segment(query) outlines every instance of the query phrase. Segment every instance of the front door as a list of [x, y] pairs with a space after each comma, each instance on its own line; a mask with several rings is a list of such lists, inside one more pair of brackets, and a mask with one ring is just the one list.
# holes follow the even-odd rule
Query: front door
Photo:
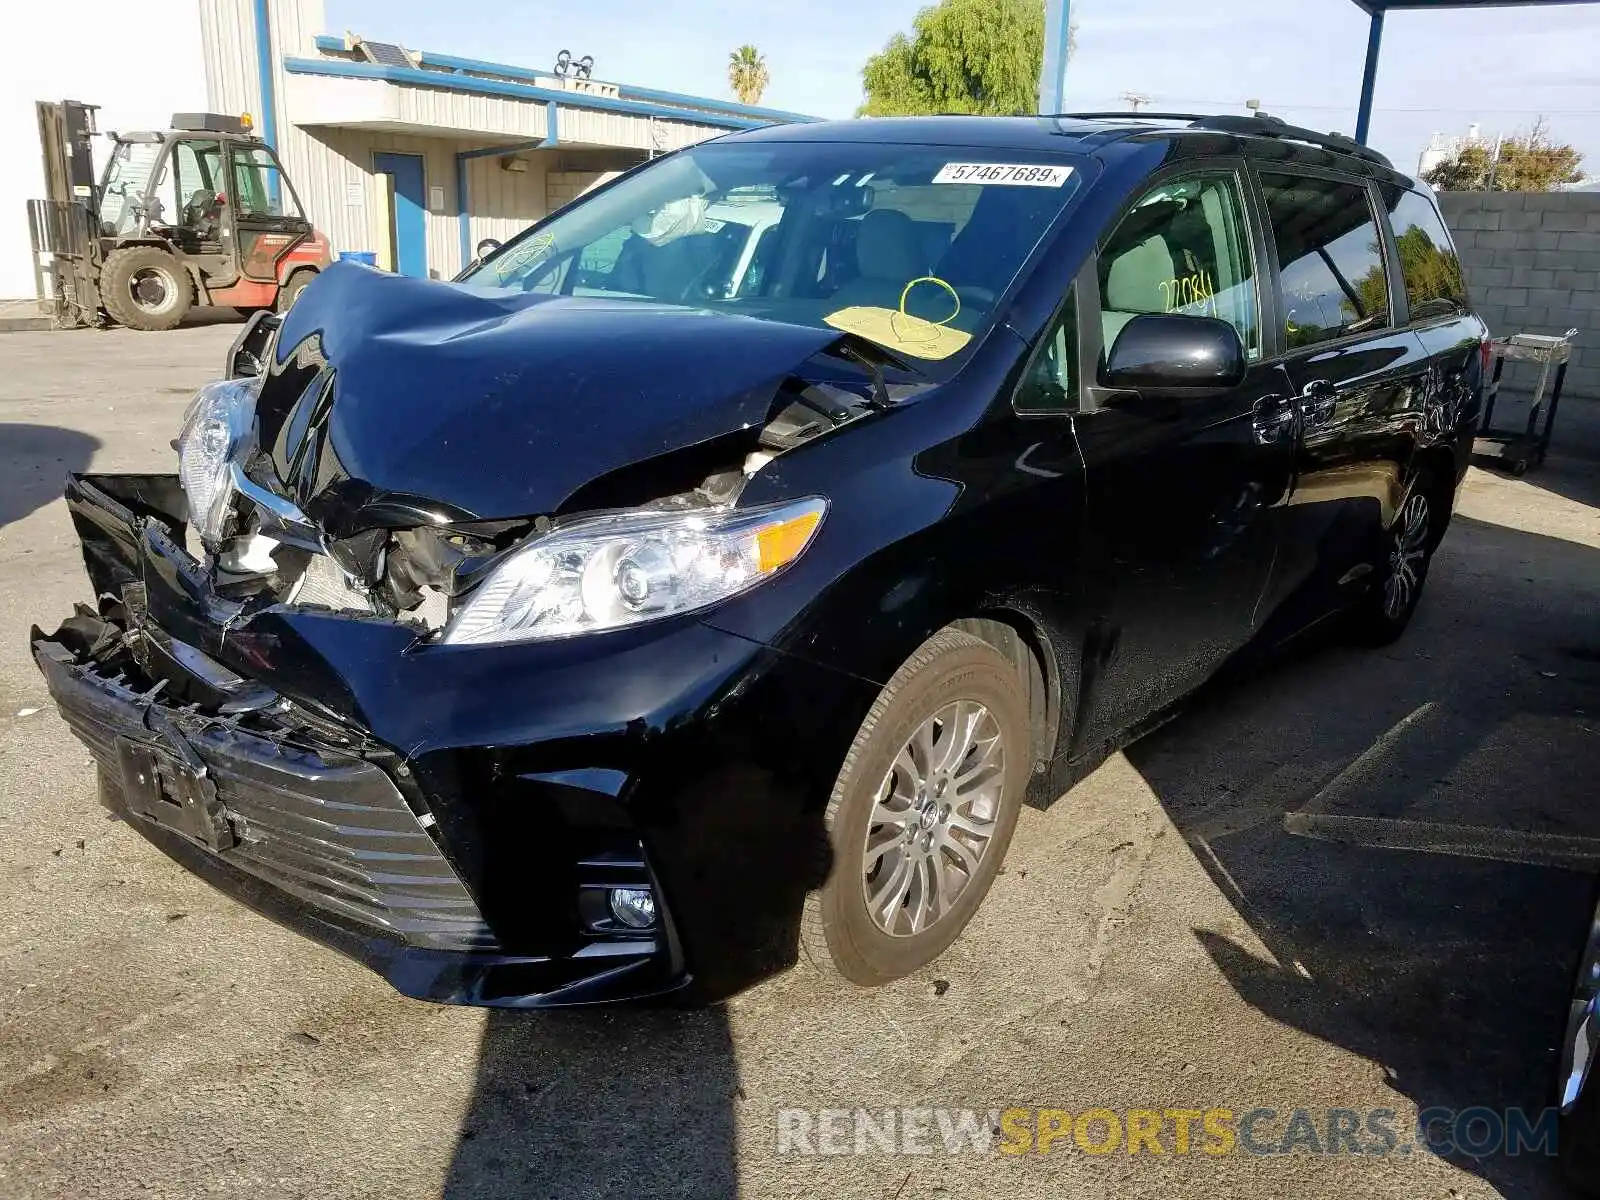
[[277, 285], [277, 263], [296, 244], [310, 234], [311, 227], [273, 152], [265, 146], [240, 143], [229, 146], [233, 165], [233, 190], [222, 206], [231, 216], [240, 274], [247, 280]]
[[1240, 171], [1231, 167], [1183, 175], [1150, 189], [1126, 214], [1098, 252], [1098, 304], [1079, 333], [1083, 346], [1098, 345], [1101, 365], [1123, 327], [1139, 314], [1177, 313], [1226, 319], [1238, 332], [1252, 366], [1239, 388], [1181, 396], [1093, 390], [1094, 402], [1073, 418], [1087, 481], [1086, 584], [1090, 623], [1080, 748], [1114, 737], [1199, 684], [1254, 634], [1278, 546], [1279, 516], [1292, 479], [1294, 415], [1281, 370], [1267, 365], [1260, 312], [1262, 239], [1247, 214]]
[[375, 173], [390, 176], [392, 201], [389, 207], [389, 241], [393, 252], [390, 258], [399, 274], [427, 278], [425, 176], [422, 156], [394, 153], [379, 153], [374, 156]]

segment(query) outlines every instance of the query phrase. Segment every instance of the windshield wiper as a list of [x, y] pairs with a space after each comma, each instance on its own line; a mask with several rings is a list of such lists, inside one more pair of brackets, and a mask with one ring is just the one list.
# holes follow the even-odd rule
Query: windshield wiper
[[846, 334], [828, 351], [859, 366], [868, 373], [873, 385], [872, 408], [885, 409], [894, 407], [883, 368], [886, 364], [898, 370], [922, 374], [907, 362], [874, 342], [853, 334]]

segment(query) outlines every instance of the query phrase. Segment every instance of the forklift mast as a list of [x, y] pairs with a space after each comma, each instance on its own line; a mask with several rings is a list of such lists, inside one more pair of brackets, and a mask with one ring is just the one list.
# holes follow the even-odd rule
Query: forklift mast
[[95, 117], [98, 107], [75, 101], [39, 102], [35, 103], [46, 192], [45, 199], [28, 201], [30, 235], [34, 257], [36, 296], [49, 307], [60, 324], [72, 324], [97, 307], [95, 278], [99, 257], [99, 199], [93, 165], [92, 140], [97, 131]]
[[92, 141], [97, 132], [95, 115], [99, 107], [69, 100], [57, 103], [42, 101], [35, 103], [45, 176], [46, 198], [51, 201], [80, 201], [93, 210], [96, 199]]

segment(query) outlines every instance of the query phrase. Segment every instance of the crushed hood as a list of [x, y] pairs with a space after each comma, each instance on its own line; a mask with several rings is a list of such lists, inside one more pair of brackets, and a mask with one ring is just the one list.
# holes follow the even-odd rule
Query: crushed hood
[[313, 518], [346, 534], [364, 527], [402, 522], [391, 515], [413, 507], [452, 519], [501, 519], [556, 512], [576, 490], [609, 470], [760, 425], [770, 413], [777, 385], [809, 358], [842, 339], [839, 332], [649, 302], [514, 294], [385, 274], [350, 264], [335, 264], [304, 292], [284, 321], [258, 404], [258, 438], [283, 484]]

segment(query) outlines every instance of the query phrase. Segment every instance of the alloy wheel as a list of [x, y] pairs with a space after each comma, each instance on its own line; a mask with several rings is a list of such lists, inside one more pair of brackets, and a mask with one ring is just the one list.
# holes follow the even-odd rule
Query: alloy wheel
[[1410, 496], [1404, 505], [1395, 524], [1387, 576], [1384, 583], [1384, 614], [1392, 620], [1401, 620], [1409, 610], [1420, 590], [1427, 552], [1429, 532], [1429, 510], [1426, 496], [1419, 492]]
[[1005, 746], [1000, 724], [986, 706], [974, 700], [958, 700], [942, 707], [919, 726], [901, 748], [879, 786], [868, 823], [863, 860], [863, 894], [874, 925], [893, 937], [910, 937], [924, 932], [949, 913], [971, 882], [994, 838], [1005, 779]]

